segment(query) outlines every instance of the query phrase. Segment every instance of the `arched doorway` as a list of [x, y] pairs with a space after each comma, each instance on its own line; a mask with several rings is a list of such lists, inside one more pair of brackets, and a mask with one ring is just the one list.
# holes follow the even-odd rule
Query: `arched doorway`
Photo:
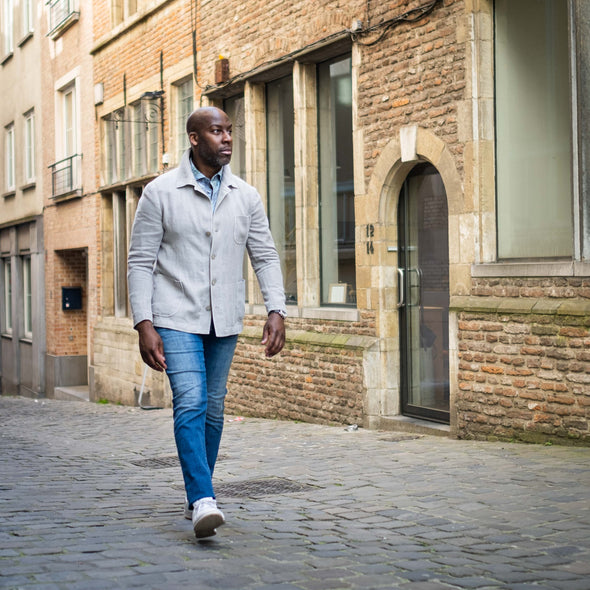
[[449, 423], [449, 270], [448, 209], [446, 191], [440, 174], [432, 164], [422, 162], [412, 169], [403, 183], [398, 202], [398, 306], [399, 312], [401, 409], [403, 414], [445, 423]]

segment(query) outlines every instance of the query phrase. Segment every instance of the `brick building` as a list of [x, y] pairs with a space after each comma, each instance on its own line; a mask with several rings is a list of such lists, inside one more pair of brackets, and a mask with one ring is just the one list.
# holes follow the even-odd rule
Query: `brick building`
[[95, 146], [100, 236], [96, 249], [98, 319], [92, 328], [91, 396], [134, 405], [141, 390], [145, 404], [168, 405], [171, 400], [163, 377], [144, 370], [129, 316], [125, 276], [126, 249], [136, 204], [144, 184], [174, 164], [185, 147], [184, 120], [195, 104], [217, 104], [235, 121], [232, 169], [257, 187], [265, 203], [282, 262], [288, 299], [288, 343], [278, 359], [264, 359], [259, 342], [265, 312], [250, 267], [244, 266], [247, 283], [246, 320], [231, 374], [227, 411], [322, 422], [357, 423], [374, 428], [416, 428], [429, 423], [458, 437], [495, 437], [587, 443], [590, 390], [590, 193], [588, 189], [590, 10], [583, 0], [396, 0], [386, 3], [355, 0], [328, 0], [319, 7], [309, 0], [277, 1], [93, 0], [92, 56], [96, 134]]
[[99, 301], [100, 261], [98, 245], [99, 217], [94, 156], [95, 142], [91, 46], [93, 22], [92, 4], [87, 1], [52, 0], [44, 6], [43, 49], [39, 58], [42, 68], [43, 108], [41, 127], [43, 152], [45, 252], [45, 284], [47, 349], [45, 360], [45, 392], [48, 397], [78, 397], [88, 399], [89, 380], [88, 375], [92, 352], [93, 327], [98, 317]]

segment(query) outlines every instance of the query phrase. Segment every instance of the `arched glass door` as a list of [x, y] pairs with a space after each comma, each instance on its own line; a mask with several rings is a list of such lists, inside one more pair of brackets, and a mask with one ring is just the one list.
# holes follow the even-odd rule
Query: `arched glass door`
[[448, 423], [449, 419], [449, 269], [448, 246], [448, 212], [446, 194], [441, 176], [431, 164], [420, 164], [414, 168], [405, 180], [400, 196], [398, 211], [398, 258], [401, 372], [402, 414]]

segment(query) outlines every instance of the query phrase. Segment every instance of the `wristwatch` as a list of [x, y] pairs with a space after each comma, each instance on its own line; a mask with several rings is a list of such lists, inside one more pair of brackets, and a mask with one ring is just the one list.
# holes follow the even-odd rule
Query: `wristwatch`
[[281, 318], [285, 319], [287, 317], [287, 313], [285, 311], [279, 310], [270, 310], [268, 314], [270, 317], [270, 314], [275, 313], [281, 316]]

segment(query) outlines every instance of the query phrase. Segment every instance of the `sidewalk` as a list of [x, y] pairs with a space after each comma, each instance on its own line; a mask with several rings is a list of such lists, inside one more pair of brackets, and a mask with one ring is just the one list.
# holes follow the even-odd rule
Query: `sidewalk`
[[171, 411], [49, 400], [35, 400], [0, 396], [0, 589], [213, 589], [264, 590], [387, 589], [434, 590], [452, 588], [590, 590], [590, 449], [452, 440], [440, 437], [359, 430], [348, 433], [343, 426], [331, 427], [228, 416], [215, 481], [219, 503], [228, 521], [211, 541], [196, 541], [190, 522], [182, 517], [183, 489], [173, 440]]

